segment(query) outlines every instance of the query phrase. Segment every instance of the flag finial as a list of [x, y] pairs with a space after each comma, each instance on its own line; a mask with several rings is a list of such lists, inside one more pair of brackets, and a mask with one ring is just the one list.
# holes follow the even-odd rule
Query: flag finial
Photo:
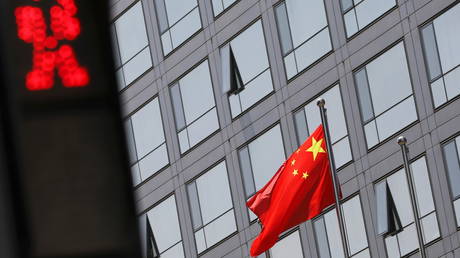
[[322, 98], [318, 98], [317, 101], [317, 105], [320, 107], [324, 107], [325, 105], [325, 100]]

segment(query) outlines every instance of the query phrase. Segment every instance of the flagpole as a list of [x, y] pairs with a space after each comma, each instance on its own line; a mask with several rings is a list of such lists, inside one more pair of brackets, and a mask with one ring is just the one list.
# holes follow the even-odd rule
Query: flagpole
[[416, 228], [418, 239], [420, 254], [421, 258], [425, 258], [426, 256], [423, 240], [422, 231], [421, 225], [419, 219], [419, 214], [416, 200], [415, 189], [413, 184], [412, 175], [410, 171], [410, 167], [408, 157], [407, 139], [403, 136], [399, 136], [397, 141], [401, 148], [403, 158], [404, 166], [409, 187], [410, 194], [412, 207], [414, 214], [414, 221]]
[[332, 149], [332, 145], [330, 141], [330, 136], [327, 118], [325, 104], [325, 100], [322, 98], [318, 98], [317, 103], [318, 107], [319, 107], [325, 136], [325, 140], [326, 144], [330, 167], [331, 175], [334, 187], [335, 203], [336, 212], [338, 220], [342, 243], [344, 254], [346, 258], [350, 257], [349, 254], [347, 244], [345, 231], [344, 222], [342, 211], [340, 206], [339, 193], [338, 187], [339, 187], [334, 158]]

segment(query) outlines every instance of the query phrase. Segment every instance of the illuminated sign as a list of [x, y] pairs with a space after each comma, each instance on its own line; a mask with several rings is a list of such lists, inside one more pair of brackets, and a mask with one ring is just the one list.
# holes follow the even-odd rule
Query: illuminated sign
[[[15, 13], [18, 37], [25, 42], [32, 45], [33, 52], [31, 62], [32, 70], [25, 75], [25, 84], [27, 88], [32, 91], [39, 90], [46, 90], [54, 87], [55, 70], [61, 81], [63, 86], [68, 87], [83, 87], [89, 84], [90, 77], [87, 69], [78, 63], [77, 56], [72, 46], [61, 42], [66, 40], [71, 41], [75, 40], [79, 35], [81, 31], [81, 27], [79, 19], [74, 16], [78, 13], [78, 8], [73, 0], [56, 0], [57, 3], [49, 8], [49, 27], [45, 18], [45, 12], [39, 7], [29, 5], [17, 7]], [[41, 0], [33, 0], [37, 3]]]

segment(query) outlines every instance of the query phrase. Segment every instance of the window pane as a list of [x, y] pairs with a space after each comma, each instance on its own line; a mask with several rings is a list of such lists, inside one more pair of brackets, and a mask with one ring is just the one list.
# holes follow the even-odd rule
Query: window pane
[[458, 199], [454, 201], [454, 208], [456, 217], [457, 225], [458, 226], [460, 226], [460, 199]]
[[286, 6], [289, 20], [289, 24], [291, 29], [292, 37], [294, 47], [301, 45], [305, 41], [327, 25], [326, 15], [323, 0], [312, 0], [308, 1], [298, 0], [286, 0]]
[[143, 157], [152, 150], [163, 143], [165, 141], [159, 104], [157, 97], [150, 102], [134, 114], [131, 116], [132, 121], [134, 136], [136, 144], [137, 153], [139, 158]]
[[448, 99], [451, 99], [455, 97], [460, 94], [460, 83], [459, 85], [460, 79], [460, 67], [455, 68], [457, 69], [451, 71], [447, 74], [446, 74], [444, 78], [447, 96]]
[[120, 49], [120, 54], [122, 63], [124, 63], [134, 56], [146, 46], [147, 46], [148, 42], [142, 6], [140, 1], [132, 7], [119, 18], [116, 20], [115, 24], [117, 35], [118, 42]]
[[457, 151], [457, 149], [454, 141], [453, 141], [448, 144], [444, 146], [444, 153], [449, 180], [453, 197], [453, 198], [457, 198], [460, 194], [460, 169], [458, 156]]
[[181, 242], [177, 244], [172, 248], [161, 254], [161, 258], [178, 258], [185, 257], [183, 251], [184, 253], [183, 249], [182, 242]]
[[360, 201], [359, 195], [349, 200], [342, 205], [344, 219], [350, 253], [352, 255], [362, 250], [368, 246], [366, 234]]
[[212, 0], [212, 4], [213, 8], [214, 16], [216, 16], [224, 10], [223, 3], [222, 5], [222, 0]]
[[202, 220], [200, 208], [199, 204], [198, 195], [196, 184], [196, 182], [193, 182], [188, 185], [187, 184], [188, 198], [189, 196], [190, 209], [192, 217], [192, 221], [194, 230], [195, 230], [202, 226]]
[[236, 231], [236, 225], [235, 220], [234, 213], [233, 209], [232, 209], [214, 221], [207, 225], [204, 229], [207, 247], [210, 247], [217, 243], [232, 233]]
[[358, 92], [359, 101], [362, 118], [363, 122], [366, 122], [373, 118], [374, 116], [371, 98], [370, 95], [369, 87], [366, 70], [365, 68], [354, 74], [355, 81]]
[[262, 188], [276, 172], [285, 160], [284, 146], [281, 133], [280, 127], [281, 126], [277, 125], [259, 137], [249, 144], [249, 150], [253, 171], [256, 190], [258, 190]]
[[177, 130], [182, 130], [185, 126], [185, 118], [182, 101], [182, 98], [180, 94], [180, 88], [178, 84], [176, 84], [170, 88], [171, 93], [171, 97], [173, 105], [175, 121], [176, 121]]
[[180, 231], [179, 222], [177, 215], [176, 203], [174, 195], [167, 199], [156, 206], [151, 210], [147, 213], [152, 229], [157, 245], [159, 252], [161, 253], [181, 240], [181, 235]]
[[202, 115], [215, 106], [214, 96], [213, 91], [209, 70], [208, 61], [206, 60], [197, 67], [190, 72], [184, 77], [179, 81], [182, 100], [184, 107], [186, 122], [188, 124], [195, 120]]
[[339, 226], [335, 209], [334, 209], [324, 215], [324, 217], [326, 228], [330, 250], [331, 256], [333, 258], [344, 258], [344, 256]]
[[399, 170], [399, 171], [390, 176], [387, 180], [392, 196], [395, 196], [394, 200], [396, 208], [398, 212], [401, 222], [402, 226], [404, 227], [413, 222], [413, 217], [412, 208], [406, 177], [404, 170]]
[[273, 258], [287, 258], [285, 257], [294, 258], [303, 258], [302, 246], [301, 245], [299, 231], [295, 231], [286, 237], [278, 241], [270, 250], [270, 257]]
[[175, 48], [181, 44], [201, 28], [201, 21], [198, 6], [193, 11], [186, 16], [179, 22], [172, 27], [170, 29], [173, 48]]
[[421, 224], [424, 242], [425, 244], [430, 242], [434, 240], [440, 236], [439, 230], [436, 213], [434, 212], [429, 215], [425, 217], [421, 220]]
[[204, 224], [207, 224], [214, 219], [233, 207], [225, 162], [222, 162], [198, 178], [196, 182], [197, 189], [200, 202], [200, 206]]
[[196, 0], [164, 0], [168, 17], [168, 19], [170, 26], [171, 26], [184, 16], [190, 11], [198, 4]]
[[279, 5], [279, 6], [275, 8], [275, 12], [281, 44], [283, 55], [288, 53], [293, 48], [291, 36], [287, 14], [285, 2]]
[[[243, 82], [245, 84], [263, 71], [269, 66], [264, 37], [262, 27], [261, 21], [258, 21], [240, 34], [230, 43], [232, 47], [239, 70], [240, 70]], [[249, 41], [252, 44], [248, 44]]]
[[135, 147], [134, 136], [130, 118], [128, 118], [124, 123], [125, 127], [125, 131], [127, 142], [128, 151], [130, 163], [131, 164], [135, 163], [137, 160], [136, 150]]
[[388, 209], [386, 185], [386, 181], [380, 183], [375, 186], [375, 190], [377, 213], [377, 234], [382, 234], [388, 232]]
[[159, 25], [160, 33], [162, 33], [169, 28], [169, 27], [164, 0], [154, 0], [156, 11], [158, 17], [158, 21]]
[[320, 32], [295, 50], [296, 58], [297, 63], [299, 70], [303, 70], [327, 53], [332, 49], [329, 32], [328, 28], [326, 28]]
[[422, 34], [424, 51], [428, 68], [429, 75], [429, 79], [431, 80], [442, 74], [437, 48], [436, 42], [433, 25], [431, 24], [422, 29], [421, 34]]
[[342, 11], [345, 11], [352, 7], [353, 7], [353, 0], [341, 0]]
[[413, 177], [415, 191], [416, 193], [418, 210], [419, 212], [419, 216], [424, 216], [435, 210], [434, 202], [432, 196], [432, 192], [425, 156], [415, 161], [410, 164], [411, 170]]
[[395, 0], [366, 0], [361, 3], [355, 7], [359, 28], [360, 29], [365, 27], [394, 6], [396, 5]]
[[305, 110], [303, 109], [294, 114], [294, 119], [296, 128], [297, 136], [297, 141], [299, 147], [303, 142], [305, 142], [309, 135], [309, 131], [308, 131], [306, 119], [305, 114]]
[[313, 225], [314, 227], [316, 239], [317, 247], [319, 253], [319, 257], [322, 258], [330, 258], [328, 242], [328, 237], [326, 233], [325, 223], [323, 218], [319, 218], [321, 219], [316, 220]]
[[249, 148], [245, 147], [239, 151], [239, 158], [241, 169], [243, 176], [243, 181], [245, 189], [247, 196], [252, 195], [255, 191], [255, 187], [254, 180], [252, 172], [251, 163], [249, 155], [248, 149]]
[[440, 106], [442, 104], [447, 101], [447, 98], [444, 85], [444, 79], [445, 78], [441, 77], [432, 83], [431, 84], [431, 89], [433, 97], [434, 105], [436, 107]]
[[402, 232], [398, 234], [398, 238], [400, 245], [399, 244], [400, 250], [401, 256], [402, 256], [406, 255], [419, 247], [418, 243], [416, 230], [415, 225], [416, 224], [411, 224], [411, 225], [405, 228]]
[[266, 71], [254, 79], [254, 80], [247, 84], [245, 89], [241, 92], [239, 94], [242, 109], [245, 110], [252, 106], [258, 101], [268, 94], [273, 91], [272, 81], [271, 74], [268, 68]]
[[216, 108], [213, 108], [208, 112], [188, 127], [189, 141], [191, 146], [195, 145], [204, 139], [219, 128], [218, 119]]
[[380, 140], [385, 139], [407, 126], [417, 119], [417, 114], [413, 95], [407, 99], [392, 108], [384, 113], [380, 116], [376, 118], [376, 122], [378, 133]]
[[162, 145], [149, 154], [139, 161], [139, 166], [141, 175], [141, 179], [144, 180], [151, 176], [156, 172], [168, 164], [168, 158], [166, 144], [167, 143], [163, 143]]
[[403, 43], [401, 42], [367, 65], [366, 67], [375, 115], [380, 114], [412, 93], [411, 85], [405, 52]]
[[131, 84], [132, 82], [140, 76], [151, 67], [152, 67], [152, 63], [149, 46], [147, 47], [139, 53], [133, 58], [126, 63], [123, 68], [123, 74], [125, 81], [127, 85]]
[[460, 5], [456, 5], [448, 11], [433, 21], [434, 26], [435, 30], [439, 53], [441, 60], [442, 69], [445, 74], [447, 72], [456, 66], [460, 64], [460, 48], [458, 47], [460, 44], [460, 35], [458, 32], [458, 27], [460, 24]]

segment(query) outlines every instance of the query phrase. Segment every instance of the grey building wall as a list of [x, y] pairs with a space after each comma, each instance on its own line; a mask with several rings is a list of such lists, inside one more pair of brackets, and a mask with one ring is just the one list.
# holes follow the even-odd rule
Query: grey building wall
[[[347, 41], [339, 0], [325, 0], [333, 48], [333, 52], [323, 58], [288, 82], [286, 78], [273, 8], [280, 1], [274, 0], [240, 0], [215, 19], [210, 0], [198, 0], [203, 28], [167, 57], [163, 57], [153, 0], [142, 0], [154, 67], [120, 93], [125, 117], [130, 115], [152, 97], [159, 96], [170, 165], [135, 189], [138, 211], [143, 213], [164, 198], [174, 192], [176, 197], [186, 257], [197, 257], [186, 192], [185, 183], [222, 159], [226, 159], [238, 231], [217, 246], [204, 253], [201, 257], [248, 257], [249, 242], [259, 233], [260, 228], [257, 223], [250, 224], [245, 205], [246, 200], [239, 168], [237, 149], [248, 141], [276, 123], [280, 122], [286, 154], [291, 154], [297, 147], [293, 111], [338, 81], [340, 86], [351, 145], [353, 161], [338, 172], [344, 198], [359, 192], [362, 206], [370, 251], [372, 257], [386, 257], [385, 246], [382, 237], [376, 234], [376, 212], [373, 182], [396, 169], [402, 167], [402, 158], [396, 140], [397, 135], [368, 151], [362, 126], [352, 72], [399, 40], [404, 40], [419, 120], [400, 133], [406, 135], [411, 159], [425, 153], [427, 161], [441, 237], [427, 247], [428, 257], [460, 257], [460, 233], [457, 227], [440, 143], [460, 132], [460, 99], [455, 99], [435, 112], [427, 78], [419, 30], [420, 26], [457, 1], [451, 0], [398, 0], [398, 5], [358, 34]], [[219, 94], [221, 73], [219, 47], [261, 16], [275, 91], [237, 119], [232, 120], [227, 96]], [[173, 109], [169, 94], [168, 86], [202, 60], [208, 58], [221, 129], [181, 157], [174, 125]], [[305, 257], [318, 257], [312, 223], [307, 221], [299, 227], [302, 238]], [[112, 0], [110, 12], [113, 20], [137, 0]]]

